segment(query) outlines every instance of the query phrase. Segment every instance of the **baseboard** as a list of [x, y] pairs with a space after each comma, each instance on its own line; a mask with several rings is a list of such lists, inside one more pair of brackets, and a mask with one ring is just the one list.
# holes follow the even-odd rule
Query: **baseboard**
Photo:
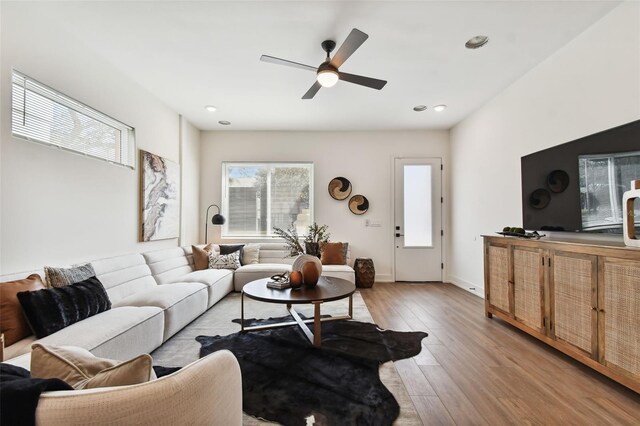
[[376, 274], [375, 279], [376, 282], [393, 282], [392, 275], [390, 274]]
[[449, 282], [479, 297], [484, 299], [484, 286], [479, 286], [470, 282], [455, 276], [450, 275], [447, 280]]

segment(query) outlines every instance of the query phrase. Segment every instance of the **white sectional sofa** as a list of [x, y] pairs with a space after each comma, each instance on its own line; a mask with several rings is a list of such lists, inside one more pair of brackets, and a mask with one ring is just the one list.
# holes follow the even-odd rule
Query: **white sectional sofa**
[[[279, 243], [261, 243], [259, 253], [259, 263], [243, 266], [235, 271], [211, 269], [194, 271], [191, 246], [179, 247], [140, 254], [132, 254], [91, 261], [97, 277], [103, 284], [112, 303], [112, 309], [71, 325], [38, 341], [46, 344], [79, 346], [90, 351], [96, 356], [114, 359], [128, 359], [143, 353], [151, 352], [233, 290], [240, 291], [247, 282], [291, 270], [294, 258], [288, 257], [287, 245]], [[4, 348], [5, 361], [30, 352], [31, 346], [36, 340], [35, 336], [31, 336]], [[354, 270], [348, 265], [324, 265], [323, 275], [338, 277], [355, 282]], [[44, 271], [31, 271], [18, 274], [0, 276], [0, 282], [24, 278], [31, 273], [38, 273], [44, 278]], [[12, 362], [28, 368], [28, 357]]]

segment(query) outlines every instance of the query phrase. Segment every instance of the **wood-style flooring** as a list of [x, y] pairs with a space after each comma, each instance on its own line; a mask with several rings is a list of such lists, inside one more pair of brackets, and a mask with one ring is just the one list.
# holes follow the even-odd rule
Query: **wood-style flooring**
[[640, 425], [640, 396], [502, 321], [485, 317], [483, 300], [451, 284], [438, 284], [376, 283], [372, 289], [359, 289], [375, 321], [382, 328], [407, 331], [420, 330], [430, 333], [423, 343], [422, 352], [416, 357], [395, 362], [396, 367], [424, 424], [428, 425], [451, 424], [464, 425], [549, 425], [560, 424], [583, 425]]

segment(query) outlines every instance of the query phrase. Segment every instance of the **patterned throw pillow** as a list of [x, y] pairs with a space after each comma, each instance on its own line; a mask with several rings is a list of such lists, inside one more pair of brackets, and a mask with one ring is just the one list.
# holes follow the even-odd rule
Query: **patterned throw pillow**
[[223, 255], [217, 255], [214, 253], [209, 254], [209, 269], [229, 269], [234, 270], [240, 268], [240, 250], [232, 253]]
[[45, 279], [47, 288], [61, 288], [87, 279], [96, 276], [96, 274], [90, 262], [83, 265], [78, 265], [68, 268], [44, 267]]

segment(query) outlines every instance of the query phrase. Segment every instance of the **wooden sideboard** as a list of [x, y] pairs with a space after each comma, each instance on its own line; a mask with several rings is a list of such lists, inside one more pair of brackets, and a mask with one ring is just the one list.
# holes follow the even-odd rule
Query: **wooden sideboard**
[[512, 237], [484, 236], [485, 296], [485, 310], [488, 317], [498, 317], [618, 382], [640, 393], [640, 249], [627, 247], [620, 243], [549, 238], [528, 240]]

